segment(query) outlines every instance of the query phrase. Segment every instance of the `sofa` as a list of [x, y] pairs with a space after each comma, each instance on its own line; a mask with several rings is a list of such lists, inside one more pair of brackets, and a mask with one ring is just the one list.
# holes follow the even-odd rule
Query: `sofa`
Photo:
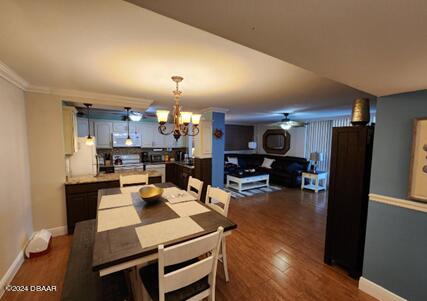
[[[270, 178], [270, 183], [288, 187], [299, 187], [301, 184], [301, 176], [302, 172], [307, 170], [309, 162], [304, 158], [288, 156], [280, 156], [264, 154], [225, 154], [225, 160], [224, 175], [225, 179], [228, 174], [233, 174], [250, 169], [254, 169], [258, 172], [265, 172], [269, 174]], [[267, 168], [261, 167], [261, 166], [265, 158], [274, 159], [274, 161], [271, 165], [271, 168]], [[238, 165], [228, 162], [229, 157], [238, 159]]]

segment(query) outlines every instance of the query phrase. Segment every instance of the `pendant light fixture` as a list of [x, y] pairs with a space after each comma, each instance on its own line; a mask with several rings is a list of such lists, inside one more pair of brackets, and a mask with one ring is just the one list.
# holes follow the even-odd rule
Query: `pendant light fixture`
[[127, 138], [125, 142], [125, 145], [130, 146], [134, 145], [133, 144], [133, 142], [130, 136], [130, 129], [129, 125], [130, 121], [129, 114], [129, 110], [132, 108], [128, 107], [125, 107], [125, 108], [127, 112], [127, 118], [126, 116], [127, 122], [127, 126], [128, 134]]
[[85, 144], [89, 146], [94, 145], [94, 136], [93, 138], [90, 134], [91, 130], [90, 125], [90, 109], [92, 105], [93, 104], [85, 103], [83, 104], [87, 107], [87, 112], [88, 130], [88, 134], [86, 138]]

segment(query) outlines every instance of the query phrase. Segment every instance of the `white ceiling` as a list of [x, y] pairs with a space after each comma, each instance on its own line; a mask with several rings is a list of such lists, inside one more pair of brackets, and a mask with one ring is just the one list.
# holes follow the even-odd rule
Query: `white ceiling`
[[324, 76], [378, 96], [423, 89], [427, 89], [427, 0], [265, 0], [223, 0], [209, 1], [189, 0], [172, 1], [164, 0], [127, 0], [144, 7], [273, 56]]
[[326, 115], [340, 115], [348, 113], [354, 98], [373, 96], [322, 77], [273, 57], [171, 19], [121, 0], [1, 0], [0, 5], [0, 59], [33, 86], [85, 91], [154, 100], [154, 107], [171, 107], [174, 84], [169, 77], [182, 74], [184, 80], [181, 86], [183, 93], [182, 103], [185, 109], [198, 110], [208, 107], [221, 107], [229, 109], [228, 120], [242, 122], [257, 122], [281, 120], [279, 113], [285, 111], [296, 112], [294, 117], [302, 119]]

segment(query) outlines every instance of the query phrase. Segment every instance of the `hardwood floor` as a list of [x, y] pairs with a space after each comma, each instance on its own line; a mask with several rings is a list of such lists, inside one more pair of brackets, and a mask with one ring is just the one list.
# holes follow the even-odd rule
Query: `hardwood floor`
[[[230, 282], [225, 284], [222, 264], [218, 264], [218, 276], [216, 294], [217, 300], [358, 300], [366, 301], [374, 299], [358, 290], [356, 281], [348, 277], [346, 273], [338, 268], [323, 264], [323, 254], [326, 216], [327, 196], [324, 192], [317, 194], [297, 189], [287, 189], [278, 192], [238, 199], [232, 199], [228, 216], [238, 224], [238, 228], [227, 239], [228, 259]], [[44, 257], [26, 261], [14, 279], [13, 284], [29, 285], [34, 284], [57, 285], [58, 293], [16, 293], [6, 292], [1, 300], [59, 300], [71, 239], [68, 235], [54, 239], [53, 252]]]
[[46, 255], [41, 257], [29, 259], [25, 261], [11, 283], [13, 285], [31, 286], [32, 285], [52, 285], [56, 286], [57, 292], [5, 292], [1, 300], [9, 301], [49, 301], [60, 300], [64, 277], [71, 245], [72, 235], [69, 236], [62, 236], [53, 238], [52, 245], [52, 251]]

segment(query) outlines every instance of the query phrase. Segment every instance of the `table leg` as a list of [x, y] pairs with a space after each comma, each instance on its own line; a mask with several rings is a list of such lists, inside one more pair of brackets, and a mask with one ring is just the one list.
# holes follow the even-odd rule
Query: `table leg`
[[316, 177], [315, 182], [315, 192], [318, 193], [319, 189], [319, 179], [320, 178]]
[[242, 184], [239, 180], [238, 185], [238, 190], [240, 194], [242, 191]]
[[302, 176], [301, 183], [301, 190], [305, 189], [304, 188], [305, 178], [306, 177]]

